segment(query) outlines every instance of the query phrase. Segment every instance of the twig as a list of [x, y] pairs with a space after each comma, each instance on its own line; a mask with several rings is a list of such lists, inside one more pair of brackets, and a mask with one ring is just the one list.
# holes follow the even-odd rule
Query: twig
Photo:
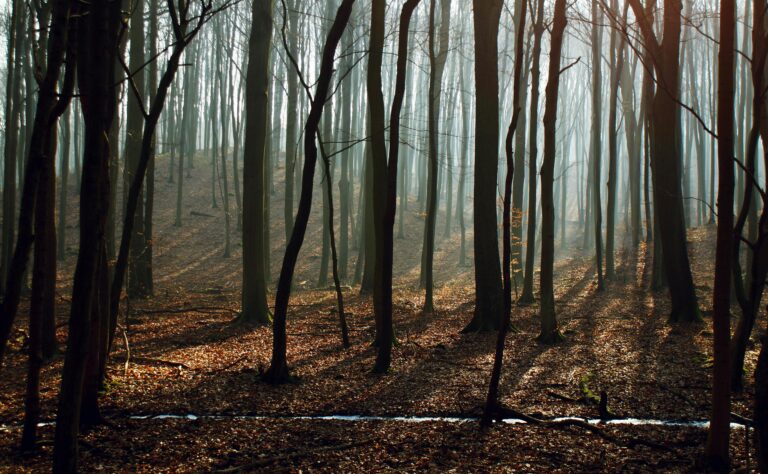
[[181, 367], [188, 370], [196, 370], [192, 368], [181, 362], [164, 360], [162, 359], [151, 358], [145, 357], [135, 357], [133, 360], [140, 363], [142, 362], [150, 364], [154, 363], [171, 367]]
[[125, 345], [126, 353], [126, 357], [124, 367], [124, 376], [127, 376], [129, 365], [130, 360], [131, 356], [129, 343], [127, 335], [125, 328], [121, 327], [121, 329]]
[[578, 403], [582, 402], [584, 400], [574, 398], [564, 395], [558, 393], [547, 389], [546, 394], [554, 398], [569, 402]]
[[223, 372], [231, 368], [241, 362], [247, 358], [247, 355], [244, 355], [229, 364], [228, 364], [222, 368], [210, 371], [209, 373]]

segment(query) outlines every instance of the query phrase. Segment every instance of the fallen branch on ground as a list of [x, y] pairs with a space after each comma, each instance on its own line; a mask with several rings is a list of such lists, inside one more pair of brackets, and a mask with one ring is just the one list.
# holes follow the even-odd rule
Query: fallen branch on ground
[[192, 368], [181, 362], [164, 360], [162, 359], [143, 357], [134, 357], [133, 359], [134, 363], [157, 364], [172, 367], [181, 367], [188, 370], [196, 370]]
[[230, 308], [222, 307], [215, 307], [208, 306], [204, 307], [173, 308], [147, 309], [138, 309], [134, 310], [135, 313], [146, 314], [178, 314], [188, 312], [210, 313], [213, 312], [229, 312], [235, 314], [239, 314], [239, 311]]
[[606, 433], [604, 429], [590, 424], [582, 420], [574, 419], [566, 419], [553, 421], [541, 419], [531, 416], [513, 409], [497, 406], [495, 416], [496, 421], [500, 421], [506, 418], [516, 418], [524, 421], [532, 425], [536, 425], [557, 428], [577, 427], [591, 432], [611, 443], [621, 447], [634, 448], [641, 445], [655, 449], [670, 452], [672, 449], [664, 445], [650, 441], [637, 438], [626, 440], [621, 439]]

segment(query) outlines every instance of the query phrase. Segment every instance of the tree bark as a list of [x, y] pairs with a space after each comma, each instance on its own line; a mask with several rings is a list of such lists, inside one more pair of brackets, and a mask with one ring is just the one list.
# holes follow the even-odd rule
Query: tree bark
[[274, 0], [258, 0], [253, 2], [252, 11], [252, 26], [248, 52], [249, 56], [246, 83], [246, 109], [245, 140], [243, 162], [243, 258], [242, 321], [252, 324], [263, 325], [268, 324], [271, 319], [267, 303], [267, 286], [263, 267], [265, 247], [263, 227], [269, 223], [265, 221], [265, 159], [265, 147], [269, 101], [268, 91], [271, 74], [269, 67], [272, 32], [272, 15]]
[[564, 32], [567, 25], [565, 0], [556, 0], [552, 28], [549, 76], [545, 96], [544, 133], [544, 155], [541, 173], [542, 187], [541, 191], [542, 209], [542, 239], [540, 285], [541, 297], [540, 309], [541, 331], [537, 338], [540, 342], [549, 344], [560, 341], [562, 337], [559, 331], [555, 313], [553, 284], [554, 244], [554, 209], [553, 194], [554, 168], [556, 153], [556, 127], [560, 71], [560, 60], [562, 51]]
[[732, 262], [734, 182], [734, 82], [736, 9], [734, 0], [721, 0], [719, 60], [718, 73], [718, 118], [717, 122], [718, 140], [718, 218], [713, 299], [713, 337], [714, 361], [713, 365], [711, 419], [705, 451], [705, 456], [709, 465], [719, 472], [729, 472], [730, 396], [730, 366], [729, 359], [731, 275]]
[[349, 20], [354, 0], [344, 0], [338, 10], [323, 49], [322, 61], [316, 89], [304, 131], [304, 164], [300, 202], [290, 239], [286, 248], [277, 289], [273, 327], [273, 343], [271, 364], [264, 378], [271, 383], [282, 383], [287, 381], [289, 377], [286, 354], [287, 348], [286, 320], [292, 280], [298, 255], [302, 246], [311, 209], [314, 174], [318, 151], [315, 142], [316, 135], [326, 100], [328, 96], [333, 70], [334, 55], [339, 42]]
[[79, 33], [77, 69], [85, 127], [83, 170], [80, 205], [80, 246], [75, 271], [70, 314], [68, 344], [63, 369], [54, 440], [53, 471], [63, 473], [76, 472], [80, 415], [86, 364], [89, 354], [91, 316], [94, 300], [99, 255], [105, 244], [104, 239], [109, 198], [109, 144], [107, 138], [116, 107], [115, 72], [115, 60], [118, 49], [122, 1], [83, 3], [83, 10], [77, 18]]
[[502, 0], [473, 0], [473, 19], [475, 39], [475, 75], [476, 97], [475, 133], [474, 220], [475, 282], [475, 309], [472, 321], [464, 328], [464, 332], [498, 330], [503, 308], [503, 302], [498, 240], [496, 202], [496, 185], [498, 169], [499, 119], [498, 48], [497, 40]]

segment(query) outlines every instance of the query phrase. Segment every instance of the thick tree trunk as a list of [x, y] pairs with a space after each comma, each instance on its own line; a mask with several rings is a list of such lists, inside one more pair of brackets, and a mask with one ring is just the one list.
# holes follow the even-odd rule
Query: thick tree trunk
[[[148, 279], [146, 261], [143, 257], [146, 250], [145, 219], [143, 202], [145, 193], [143, 187], [138, 198], [140, 203], [134, 217], [135, 222], [130, 249], [128, 275], [128, 286], [127, 292], [130, 298], [142, 298], [149, 295], [147, 284]], [[144, 123], [144, 118], [142, 114], [146, 101], [143, 95], [139, 98], [132, 91], [128, 91], [127, 98], [125, 153], [125, 166], [123, 184], [124, 196], [135, 176], [141, 152], [142, 130]], [[144, 67], [145, 57], [144, 0], [132, 0], [130, 32], [130, 46], [129, 69], [133, 75], [132, 80], [137, 90], [142, 94], [145, 90], [145, 81], [146, 71]]]
[[270, 55], [272, 31], [272, 15], [274, 0], [259, 0], [253, 2], [252, 12], [253, 20], [248, 52], [249, 56], [246, 83], [246, 113], [243, 179], [243, 281], [241, 318], [244, 322], [260, 325], [269, 323], [271, 318], [267, 303], [267, 285], [263, 268], [265, 247], [263, 227], [269, 224], [264, 220], [266, 187], [265, 174], [265, 143], [267, 131], [269, 99], [268, 90], [270, 79]]
[[371, 60], [377, 68], [373, 70], [369, 62], [368, 92], [372, 109], [372, 118], [378, 117], [373, 112], [382, 115], [375, 120], [380, 127], [378, 136], [374, 134], [374, 147], [380, 154], [374, 157], [382, 162], [376, 167], [384, 175], [377, 178], [376, 188], [383, 184], [385, 197], [381, 207], [374, 210], [380, 212], [375, 221], [382, 223], [377, 227], [376, 252], [376, 271], [374, 293], [374, 308], [379, 331], [377, 335], [378, 347], [376, 362], [373, 369], [375, 373], [386, 373], [390, 368], [392, 344], [394, 336], [392, 325], [392, 291], [393, 237], [397, 198], [397, 176], [399, 153], [400, 114], [405, 92], [408, 58], [408, 47], [410, 18], [421, 0], [408, 0], [403, 7], [400, 20], [395, 91], [390, 116], [389, 155], [387, 163], [383, 123], [384, 106], [381, 85], [381, 60], [384, 35], [384, 0], [376, 0], [373, 11], [371, 35]]
[[464, 332], [498, 330], [503, 308], [501, 273], [499, 255], [496, 203], [496, 186], [498, 167], [499, 124], [498, 71], [498, 48], [497, 39], [502, 0], [473, 0], [473, 19], [475, 39], [475, 68], [476, 102], [475, 127], [474, 225], [475, 277], [475, 307], [473, 320], [465, 327]]
[[89, 342], [91, 331], [91, 315], [94, 304], [97, 269], [100, 253], [104, 251], [104, 238], [109, 198], [109, 146], [107, 135], [116, 109], [115, 72], [115, 59], [118, 49], [122, 1], [84, 3], [82, 14], [78, 16], [79, 35], [77, 64], [81, 100], [85, 122], [85, 140], [80, 207], [80, 246], [75, 271], [70, 314], [68, 346], [63, 369], [54, 440], [53, 472], [76, 472], [80, 415], [86, 364], [89, 354]]
[[687, 248], [680, 175], [679, 142], [680, 127], [677, 101], [679, 97], [679, 67], [681, 20], [681, 0], [664, 0], [663, 42], [658, 42], [652, 28], [652, 21], [643, 10], [639, 0], [629, 0], [641, 26], [646, 44], [655, 60], [654, 65], [659, 85], [654, 96], [651, 114], [651, 164], [653, 175], [654, 210], [657, 217], [665, 272], [668, 282], [672, 306], [670, 322], [692, 322], [701, 319], [691, 273]]

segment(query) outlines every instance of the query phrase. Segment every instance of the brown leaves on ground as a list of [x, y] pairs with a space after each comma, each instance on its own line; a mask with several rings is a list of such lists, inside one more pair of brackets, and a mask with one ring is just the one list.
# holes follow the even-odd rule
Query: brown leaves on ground
[[[209, 210], [204, 178], [206, 169], [191, 170], [199, 185], [190, 187], [185, 207], [217, 214], [215, 219], [186, 218], [185, 228], [172, 228], [173, 186], [158, 176], [155, 248], [156, 298], [130, 302], [131, 317], [120, 316], [129, 341], [131, 357], [126, 371], [126, 347], [120, 334], [109, 367], [110, 382], [102, 399], [102, 409], [114, 426], [101, 426], [83, 436], [82, 471], [204, 471], [240, 468], [270, 472], [307, 470], [336, 472], [384, 470], [572, 472], [595, 471], [693, 471], [706, 431], [679, 427], [605, 427], [618, 438], [643, 438], [673, 447], [671, 452], [617, 446], [579, 428], [556, 429], [529, 425], [498, 425], [482, 434], [477, 423], [377, 421], [351, 422], [273, 418], [291, 415], [477, 415], [484, 402], [496, 334], [460, 334], [473, 313], [472, 269], [458, 266], [458, 236], [438, 241], [436, 313], [422, 314], [423, 293], [416, 289], [420, 246], [412, 244], [422, 231], [415, 202], [406, 217], [406, 240], [396, 241], [394, 316], [397, 340], [391, 373], [380, 377], [371, 373], [375, 356], [371, 299], [348, 287], [344, 290], [352, 348], [341, 348], [333, 291], [313, 289], [318, 269], [319, 222], [314, 221], [298, 270], [288, 323], [288, 359], [295, 382], [277, 387], [260, 381], [271, 357], [271, 329], [231, 324], [239, 305], [239, 247], [228, 260], [212, 242], [222, 242], [222, 212]], [[597, 407], [584, 401], [585, 392], [607, 391], [610, 411], [622, 417], [703, 420], [709, 417], [711, 320], [692, 326], [667, 325], [668, 297], [649, 291], [650, 254], [643, 245], [635, 252], [619, 252], [616, 279], [598, 294], [590, 251], [571, 252], [556, 264], [557, 315], [566, 341], [556, 346], [537, 345], [537, 306], [514, 307], [513, 319], [518, 331], [508, 336], [500, 392], [503, 404], [540, 417], [597, 416]], [[24, 307], [0, 379], [0, 471], [48, 470], [51, 448], [45, 442], [39, 454], [26, 457], [17, 453], [23, 411], [26, 311]], [[713, 258], [713, 227], [690, 232], [692, 262], [700, 303], [706, 315], [710, 307]], [[53, 420], [62, 362], [60, 357], [44, 368], [42, 379], [43, 420]], [[136, 420], [129, 415], [186, 414], [266, 415], [266, 419]], [[753, 386], [749, 375], [745, 392], [735, 396], [733, 411], [749, 417]], [[733, 465], [747, 466], [743, 429], [732, 435]], [[73, 261], [71, 251], [59, 277], [61, 295], [67, 295]], [[279, 269], [283, 229], [275, 224], [272, 267]], [[271, 202], [273, 216], [282, 213], [280, 189]], [[756, 353], [753, 347], [747, 355], [746, 374], [753, 373]], [[65, 322], [69, 302], [60, 297], [59, 322]], [[52, 439], [52, 426], [41, 428], [43, 441]], [[67, 328], [59, 327], [59, 340], [63, 345]], [[472, 259], [469, 233], [468, 262]]]

